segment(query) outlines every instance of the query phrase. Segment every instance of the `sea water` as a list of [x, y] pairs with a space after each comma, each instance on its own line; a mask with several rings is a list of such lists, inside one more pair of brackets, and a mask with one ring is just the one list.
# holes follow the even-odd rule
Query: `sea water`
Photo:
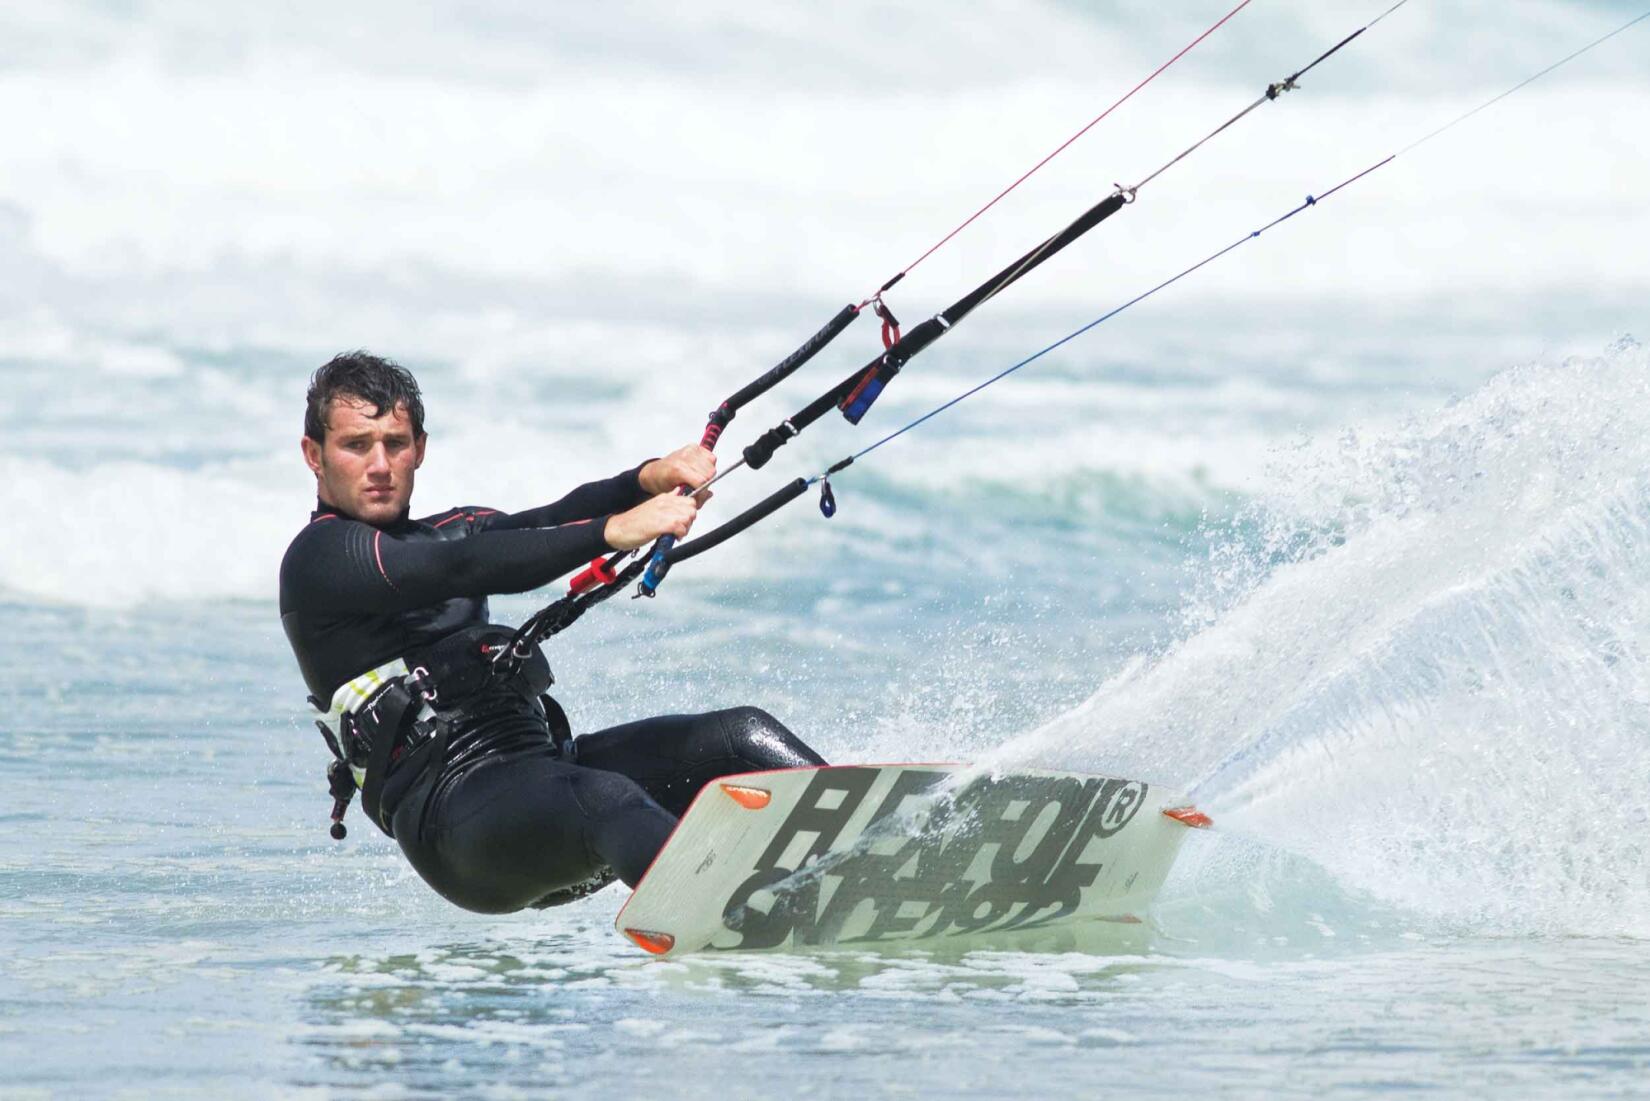
[[[1417, 383], [1358, 427], [1284, 435], [1236, 475], [1197, 454], [1198, 446], [1243, 455], [1278, 406], [1308, 419], [1352, 382], [1279, 374], [1211, 399], [1212, 378], [1118, 371], [1096, 387], [1100, 359], [1073, 355], [1007, 403], [1041, 409], [1036, 439], [998, 427], [999, 404], [937, 422], [924, 445], [840, 476], [835, 520], [803, 501], [723, 551], [682, 567], [654, 602], [611, 601], [550, 647], [576, 729], [664, 711], [757, 702], [838, 761], [949, 759], [1112, 772], [1188, 791], [1218, 824], [1191, 839], [1146, 928], [1121, 936], [653, 961], [612, 932], [622, 887], [577, 906], [496, 918], [460, 913], [431, 893], [356, 812], [346, 842], [328, 840], [324, 761], [273, 606], [275, 562], [306, 509], [292, 435], [304, 363], [227, 360], [172, 348], [166, 371], [102, 371], [103, 403], [91, 414], [53, 402], [54, 365], [13, 359], [30, 414], [8, 424], [7, 510], [33, 518], [5, 548], [3, 830], [0, 834], [0, 1041], [7, 1094], [644, 1096], [735, 1097], [1200, 1090], [1253, 1095], [1347, 1096], [1382, 1090], [1592, 1096], [1634, 1093], [1650, 1063], [1644, 781], [1647, 774], [1646, 524], [1650, 519], [1650, 357], [1628, 339], [1598, 353], [1507, 367], [1451, 396]], [[645, 397], [623, 383], [583, 398], [579, 417], [551, 398], [499, 407], [458, 368], [434, 362], [420, 371], [431, 402], [430, 508], [494, 487], [486, 502], [520, 506], [644, 449], [645, 429], [614, 429]], [[139, 429], [212, 387], [259, 414], [159, 440]], [[890, 421], [968, 373], [959, 368], [888, 396]], [[1148, 419], [1172, 453], [1191, 424], [1230, 426], [1170, 462], [1150, 455]], [[496, 600], [499, 618], [518, 620], [531, 599]], [[967, 459], [984, 439], [1007, 457]]]
[[[550, 646], [559, 696], [581, 732], [648, 714], [758, 704], [837, 762], [948, 760], [1113, 773], [1183, 791], [1208, 813], [1142, 927], [1014, 940], [653, 960], [612, 931], [623, 888], [550, 911], [479, 917], [447, 906], [354, 809], [345, 842], [328, 839], [327, 756], [277, 618], [276, 567], [313, 501], [297, 446], [307, 374], [331, 353], [364, 344], [417, 370], [432, 438], [414, 504], [525, 508], [698, 436], [707, 411], [1180, 47], [1219, 12], [1048, 5], [768, 7], [433, 5], [427, 20], [396, 5], [300, 2], [269, 19], [256, 5], [9, 5], [0, 18], [6, 169], [0, 176], [0, 1096], [721, 1098], [935, 1096], [1623, 1097], [1650, 1090], [1650, 889], [1644, 787], [1650, 776], [1650, 355], [1621, 330], [1645, 332], [1642, 176], [1642, 53], [1590, 54], [1589, 82], [1521, 92], [1500, 125], [1465, 127], [841, 473], [832, 520], [808, 497], [671, 575], [655, 601], [610, 600]], [[1410, 5], [1269, 107], [915, 361], [856, 430], [828, 417], [772, 462], [719, 485], [706, 524], [832, 462], [1278, 214], [1597, 32], [1616, 6], [1531, 4], [1497, 16]], [[1373, 13], [1329, 2], [1295, 12], [1254, 8], [889, 295], [908, 323], [942, 307], [1132, 170], [1169, 154]], [[865, 319], [788, 386], [740, 413], [723, 458], [881, 348]], [[514, 624], [555, 590], [494, 600], [495, 618]]]

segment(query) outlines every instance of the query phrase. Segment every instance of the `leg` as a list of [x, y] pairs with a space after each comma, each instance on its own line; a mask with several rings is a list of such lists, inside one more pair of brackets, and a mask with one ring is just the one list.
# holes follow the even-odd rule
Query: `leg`
[[579, 765], [629, 776], [670, 814], [681, 816], [703, 785], [717, 778], [746, 772], [824, 765], [823, 759], [772, 716], [758, 708], [742, 707], [695, 715], [668, 715], [621, 725], [574, 739], [572, 759]]
[[615, 773], [569, 765], [546, 752], [490, 761], [468, 770], [430, 804], [427, 816], [416, 793], [396, 809], [396, 837], [419, 875], [450, 901], [466, 909], [487, 913], [512, 912], [591, 881], [609, 869], [632, 887], [640, 880], [677, 821], [631, 780]]

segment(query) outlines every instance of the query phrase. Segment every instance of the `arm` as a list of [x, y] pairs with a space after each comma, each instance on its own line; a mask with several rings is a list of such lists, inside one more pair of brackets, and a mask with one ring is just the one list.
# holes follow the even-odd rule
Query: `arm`
[[[713, 453], [699, 445], [688, 445], [609, 479], [586, 483], [552, 504], [510, 515], [489, 517], [485, 526], [492, 530], [513, 530], [548, 527], [583, 520], [591, 520], [625, 512], [660, 494], [671, 492], [683, 485], [696, 487], [709, 481], [715, 473], [716, 463]], [[710, 493], [699, 494], [699, 504], [709, 499]]]
[[[548, 528], [583, 520], [591, 520], [635, 507], [651, 495], [643, 487], [641, 477], [644, 464], [608, 479], [590, 482], [578, 487], [560, 499], [550, 504], [516, 513], [489, 518], [487, 529], [497, 531]], [[605, 545], [592, 553], [599, 554], [606, 550]]]
[[328, 611], [382, 614], [422, 607], [448, 599], [527, 591], [545, 584], [609, 549], [600, 523], [576, 524], [547, 529], [485, 530], [454, 540], [401, 539], [355, 520], [328, 520], [290, 551], [282, 569], [283, 606], [289, 592], [294, 603]]

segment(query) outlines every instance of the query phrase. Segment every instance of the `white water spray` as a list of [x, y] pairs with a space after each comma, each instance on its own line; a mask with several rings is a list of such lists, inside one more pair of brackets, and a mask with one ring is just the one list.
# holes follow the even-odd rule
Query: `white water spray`
[[1289, 456], [1295, 474], [1212, 556], [1210, 580], [1192, 615], [1209, 623], [1160, 656], [1142, 660], [1072, 713], [1006, 746], [993, 763], [1085, 768], [1151, 778], [1188, 788], [1224, 828], [1309, 856], [1346, 887], [1452, 922], [1494, 930], [1650, 935], [1645, 788], [1650, 781], [1650, 434], [1650, 355], [1629, 339], [1600, 357], [1510, 370], [1452, 408], [1377, 440], [1349, 434], [1334, 447]]

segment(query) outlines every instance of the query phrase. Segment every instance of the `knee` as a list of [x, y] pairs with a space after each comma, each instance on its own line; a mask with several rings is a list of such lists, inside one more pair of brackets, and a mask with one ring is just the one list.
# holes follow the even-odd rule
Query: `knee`
[[718, 711], [717, 715], [729, 730], [744, 730], [758, 732], [771, 732], [787, 736], [793, 736], [787, 727], [771, 714], [763, 709], [755, 706], [741, 706]]
[[714, 716], [727, 736], [731, 748], [738, 751], [767, 744], [799, 742], [795, 735], [779, 720], [763, 709], [751, 705], [717, 711]]
[[717, 717], [726, 733], [731, 751], [757, 770], [824, 765], [824, 760], [774, 716], [759, 707], [744, 706], [716, 712]]

